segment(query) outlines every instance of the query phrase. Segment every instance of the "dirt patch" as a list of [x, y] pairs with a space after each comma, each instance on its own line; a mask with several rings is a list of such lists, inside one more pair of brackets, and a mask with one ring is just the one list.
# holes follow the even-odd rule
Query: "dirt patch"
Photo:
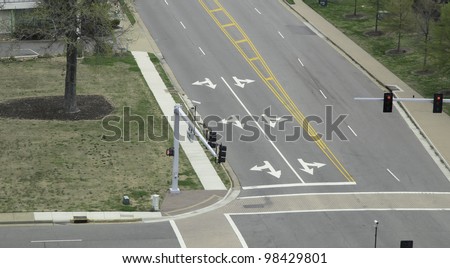
[[429, 76], [434, 74], [435, 72], [434, 70], [426, 69], [425, 70], [421, 69], [422, 70], [416, 70], [412, 72], [414, 75], [423, 76]]
[[8, 118], [21, 119], [50, 120], [72, 120], [97, 120], [102, 118], [109, 114], [113, 111], [113, 107], [102, 95], [77, 95], [77, 105], [80, 110], [78, 113], [66, 113], [64, 110], [64, 96], [49, 96], [14, 99], [0, 103], [0, 117]]
[[399, 50], [395, 48], [396, 49], [391, 49], [386, 51], [385, 54], [388, 55], [396, 56], [397, 55], [404, 55], [412, 53], [412, 49], [408, 48], [402, 48]]
[[364, 31], [364, 35], [370, 37], [374, 37], [383, 36], [385, 33], [379, 30], [378, 31], [370, 30], [365, 32]]
[[367, 19], [367, 16], [364, 14], [358, 13], [356, 14], [352, 13], [350, 14], [345, 14], [344, 17], [345, 19], [352, 20], [362, 20]]

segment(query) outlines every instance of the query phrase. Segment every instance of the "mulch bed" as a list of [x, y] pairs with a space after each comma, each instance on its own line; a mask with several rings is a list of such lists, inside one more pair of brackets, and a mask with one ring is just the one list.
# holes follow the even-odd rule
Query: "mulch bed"
[[64, 121], [69, 120], [96, 120], [101, 119], [112, 112], [114, 108], [102, 95], [77, 95], [77, 105], [80, 111], [76, 113], [66, 113], [64, 110], [64, 96], [51, 96], [14, 99], [8, 100], [0, 103], [0, 117], [8, 118], [21, 119], [48, 120], [60, 120]]

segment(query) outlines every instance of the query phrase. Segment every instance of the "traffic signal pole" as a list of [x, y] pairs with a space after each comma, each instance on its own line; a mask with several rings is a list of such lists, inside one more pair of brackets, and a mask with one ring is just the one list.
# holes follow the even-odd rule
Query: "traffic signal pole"
[[384, 102], [383, 107], [383, 112], [391, 112], [392, 110], [392, 105], [390, 111], [386, 110], [387, 105], [388, 106], [386, 102], [389, 100], [391, 103], [395, 101], [396, 102], [422, 102], [433, 103], [433, 113], [442, 113], [442, 104], [445, 103], [450, 103], [450, 99], [445, 99], [443, 98], [443, 94], [436, 94], [435, 93], [434, 98], [393, 98], [389, 99], [383, 98], [377, 98], [359, 97], [355, 97], [354, 100], [363, 101], [377, 101]]
[[173, 145], [174, 151], [173, 161], [172, 178], [172, 184], [170, 189], [170, 193], [179, 193], [180, 191], [178, 186], [179, 174], [179, 136], [180, 138], [179, 128], [180, 120], [179, 111], [181, 107], [180, 104], [176, 104], [174, 110], [174, 116], [175, 114], [174, 123], [174, 141]]
[[179, 193], [180, 191], [178, 186], [179, 172], [179, 155], [180, 133], [180, 123], [181, 119], [189, 125], [189, 129], [193, 129], [195, 134], [199, 139], [211, 153], [214, 157], [218, 158], [216, 151], [211, 147], [203, 136], [200, 132], [190, 120], [189, 118], [183, 111], [180, 104], [176, 104], [174, 108], [174, 139], [173, 148], [174, 152], [173, 161], [172, 180], [172, 184], [170, 189], [170, 193]]
[[[432, 98], [393, 98], [393, 101], [400, 102], [424, 102], [433, 103], [434, 99]], [[384, 98], [378, 98], [360, 97], [355, 97], [354, 100], [365, 101], [384, 101]], [[443, 99], [443, 103], [450, 103], [450, 99]]]

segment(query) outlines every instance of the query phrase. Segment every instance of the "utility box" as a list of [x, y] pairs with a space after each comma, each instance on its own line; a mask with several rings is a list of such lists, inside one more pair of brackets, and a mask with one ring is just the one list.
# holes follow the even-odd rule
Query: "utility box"
[[402, 240], [401, 239], [400, 248], [413, 248], [413, 241], [411, 240]]
[[129, 197], [125, 195], [125, 197], [124, 195], [122, 201], [123, 205], [130, 205], [130, 201]]
[[160, 196], [156, 194], [152, 195], [151, 194], [152, 204], [152, 211], [159, 211], [160, 207], [159, 209]]

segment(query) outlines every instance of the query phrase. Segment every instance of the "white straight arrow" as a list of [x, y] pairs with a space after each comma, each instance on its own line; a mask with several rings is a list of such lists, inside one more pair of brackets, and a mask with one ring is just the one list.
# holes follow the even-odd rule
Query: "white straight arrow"
[[205, 81], [197, 81], [193, 83], [192, 84], [192, 85], [196, 85], [200, 86], [205, 85], [213, 89], [215, 89], [217, 85], [212, 83], [212, 82], [209, 78], [205, 78]]
[[313, 167], [320, 168], [326, 165], [326, 164], [316, 162], [312, 163], [308, 163], [303, 161], [302, 159], [298, 159], [299, 163], [302, 165], [303, 169], [299, 169], [306, 172], [312, 175], [313, 175], [314, 171], [314, 169], [310, 167]]
[[281, 175], [281, 170], [276, 171], [268, 161], [264, 161], [264, 165], [259, 167], [256, 165], [249, 170], [256, 171], [261, 171], [266, 169], [270, 169], [269, 170], [267, 173], [279, 179]]
[[245, 85], [256, 81], [249, 79], [238, 79], [237, 77], [233, 76], [233, 80], [234, 79], [236, 83], [235, 85], [240, 87], [243, 88], [245, 87]]

